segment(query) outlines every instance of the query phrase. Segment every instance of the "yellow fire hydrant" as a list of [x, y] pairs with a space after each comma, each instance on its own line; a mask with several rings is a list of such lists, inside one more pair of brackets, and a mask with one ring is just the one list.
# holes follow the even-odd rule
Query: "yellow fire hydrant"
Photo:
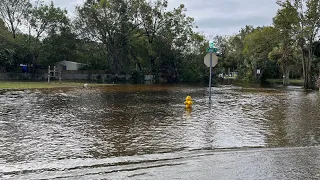
[[187, 109], [191, 108], [192, 103], [193, 104], [191, 96], [187, 96], [186, 99], [187, 100], [183, 103], [185, 104]]

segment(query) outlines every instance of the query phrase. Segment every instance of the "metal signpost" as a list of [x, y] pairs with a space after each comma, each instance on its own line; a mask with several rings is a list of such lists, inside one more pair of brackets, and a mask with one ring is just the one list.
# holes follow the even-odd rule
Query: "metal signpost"
[[218, 58], [214, 53], [218, 52], [217, 51], [217, 48], [214, 47], [214, 42], [210, 41], [209, 43], [209, 47], [207, 49], [208, 54], [204, 57], [204, 64], [208, 67], [210, 68], [209, 85], [209, 100], [211, 103], [211, 90], [212, 74], [212, 67], [216, 66], [216, 65], [218, 62]]

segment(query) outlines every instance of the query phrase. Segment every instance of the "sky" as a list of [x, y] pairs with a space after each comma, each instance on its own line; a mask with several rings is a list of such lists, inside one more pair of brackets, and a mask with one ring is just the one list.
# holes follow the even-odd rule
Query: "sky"
[[[272, 25], [272, 19], [276, 14], [278, 7], [275, 0], [168, 0], [169, 9], [174, 9], [172, 8], [177, 7], [181, 4], [184, 4], [187, 9], [187, 15], [195, 19], [195, 23], [198, 28], [196, 31], [201, 32], [208, 36], [221, 35], [231, 35], [239, 32], [240, 29], [246, 25], [253, 25], [254, 27], [261, 26]], [[72, 16], [76, 5], [79, 5], [85, 1], [83, 0], [53, 0], [55, 5], [67, 10], [71, 17]], [[45, 2], [49, 2], [52, 0], [45, 0]]]

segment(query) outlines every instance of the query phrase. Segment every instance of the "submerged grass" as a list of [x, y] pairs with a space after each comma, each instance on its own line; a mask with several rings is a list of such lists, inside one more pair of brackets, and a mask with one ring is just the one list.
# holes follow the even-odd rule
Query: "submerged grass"
[[[289, 79], [289, 84], [296, 85], [303, 85], [303, 82], [305, 82], [301, 79]], [[279, 84], [283, 83], [283, 79], [267, 79], [266, 81], [270, 83], [274, 83]]]
[[[51, 83], [43, 82], [30, 82], [18, 81], [20, 82], [14, 81], [0, 81], [0, 89], [45, 89], [52, 88], [71, 87], [83, 87], [84, 85], [84, 83], [76, 82], [60, 82], [62, 83], [56, 82], [49, 82]], [[88, 84], [88, 86], [103, 86], [108, 84]]]

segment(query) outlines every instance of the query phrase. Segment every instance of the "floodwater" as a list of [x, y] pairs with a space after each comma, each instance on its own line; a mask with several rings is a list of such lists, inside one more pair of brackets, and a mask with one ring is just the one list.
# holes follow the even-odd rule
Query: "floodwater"
[[[79, 88], [44, 90], [12, 91], [0, 92], [0, 178], [5, 179], [195, 179], [320, 179], [320, 94], [316, 92], [306, 92], [297, 87], [278, 88], [246, 87], [223, 85], [212, 88], [212, 104], [208, 100], [208, 88], [182, 85], [115, 85], [98, 88]], [[183, 103], [187, 94], [192, 96], [194, 104], [191, 110], [186, 110]]]

